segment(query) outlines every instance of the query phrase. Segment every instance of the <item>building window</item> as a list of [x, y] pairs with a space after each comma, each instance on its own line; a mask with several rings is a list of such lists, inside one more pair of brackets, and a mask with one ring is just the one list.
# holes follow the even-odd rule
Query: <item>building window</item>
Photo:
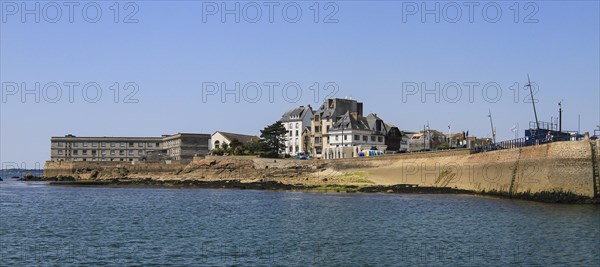
[[295, 126], [296, 129], [300, 128], [299, 127], [299, 123], [296, 123]]
[[133, 142], [129, 142], [129, 146], [134, 146], [134, 143]]
[[115, 155], [115, 150], [110, 150], [110, 154], [113, 155]]
[[92, 155], [96, 155], [97, 154], [97, 150], [92, 150], [91, 154], [92, 152]]
[[134, 150], [129, 150], [129, 155], [134, 155]]
[[293, 136], [293, 132], [291, 129], [289, 132], [289, 136]]
[[87, 150], [83, 150], [82, 153], [83, 155], [87, 155]]
[[74, 144], [73, 142], [73, 147], [78, 147], [79, 145], [79, 143], [75, 142]]
[[360, 135], [354, 135], [354, 140], [356, 141], [360, 141]]
[[378, 137], [378, 142], [383, 142], [383, 137]]
[[86, 143], [85, 141], [83, 144], [83, 147], [87, 147], [88, 145], [87, 141]]
[[138, 150], [138, 155], [143, 155], [143, 150]]
[[375, 136], [371, 136], [371, 138], [370, 138], [372, 142], [373, 142], [377, 141], [375, 140]]
[[63, 150], [58, 150], [58, 155], [63, 155]]
[[160, 143], [155, 143], [156, 147], [159, 147], [160, 145]]
[[78, 155], [78, 150], [74, 150], [73, 153], [73, 155]]
[[111, 143], [110, 146], [111, 147], [115, 147], [117, 145], [115, 143]]
[[106, 150], [102, 150], [101, 153], [101, 155], [106, 155]]
[[102, 142], [100, 143], [101, 147], [106, 147], [106, 143], [104, 142]]
[[153, 147], [152, 143], [148, 143], [147, 146], [149, 147]]
[[120, 145], [120, 147], [125, 147], [125, 143], [123, 142], [121, 142]]
[[297, 129], [295, 132], [295, 136], [299, 136], [298, 131]]
[[347, 135], [343, 135], [344, 140], [347, 140]]
[[62, 147], [63, 145], [63, 143], [62, 142], [58, 142], [57, 145], [58, 147]]
[[119, 150], [119, 155], [124, 155], [125, 154], [124, 150]]
[[92, 145], [92, 147], [98, 147], [98, 143], [97, 142], [93, 142]]

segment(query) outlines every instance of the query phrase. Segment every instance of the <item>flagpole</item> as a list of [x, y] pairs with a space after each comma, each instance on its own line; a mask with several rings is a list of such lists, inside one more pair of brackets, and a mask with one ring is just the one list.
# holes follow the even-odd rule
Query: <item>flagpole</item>
[[448, 140], [448, 146], [450, 149], [451, 145], [451, 124], [449, 124], [448, 127], [449, 131]]

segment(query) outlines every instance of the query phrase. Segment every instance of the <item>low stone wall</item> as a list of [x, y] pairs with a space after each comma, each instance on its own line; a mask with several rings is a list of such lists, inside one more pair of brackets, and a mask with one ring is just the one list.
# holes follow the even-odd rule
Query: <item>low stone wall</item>
[[45, 164], [43, 174], [44, 177], [55, 177], [68, 176], [77, 179], [115, 178], [121, 178], [133, 175], [141, 175], [174, 174], [184, 169], [186, 165], [178, 162], [170, 164], [160, 163], [135, 162], [133, 165], [131, 162], [67, 162], [62, 161], [56, 162], [48, 160]]

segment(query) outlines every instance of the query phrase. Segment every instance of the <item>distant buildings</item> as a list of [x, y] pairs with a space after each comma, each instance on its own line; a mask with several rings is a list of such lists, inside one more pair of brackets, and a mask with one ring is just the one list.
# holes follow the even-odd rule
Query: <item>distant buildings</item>
[[165, 159], [186, 162], [190, 162], [195, 155], [206, 155], [208, 152], [208, 147], [210, 135], [206, 134], [198, 134], [180, 133], [173, 135], [164, 135], [161, 137], [78, 137], [70, 134], [63, 137], [51, 137], [51, 161], [124, 161], [133, 162], [142, 161], [165, 160]]
[[409, 152], [428, 150], [431, 150], [436, 148], [446, 141], [446, 136], [442, 133], [436, 130], [422, 130], [421, 132], [413, 134], [408, 141], [409, 148]]
[[[464, 147], [470, 148], [476, 145], [491, 143], [491, 140], [474, 138], [465, 133], [446, 134], [432, 129], [425, 129], [419, 132], [402, 131], [394, 125], [387, 123], [376, 114], [363, 115], [363, 103], [350, 99], [337, 99], [326, 99], [319, 109], [315, 110], [309, 105], [296, 107], [284, 113], [278, 121], [286, 128], [285, 141], [285, 148], [281, 153], [291, 156], [302, 154], [310, 154], [313, 158], [332, 159], [358, 157], [366, 150], [373, 150], [393, 152], [409, 152]], [[235, 140], [244, 143], [259, 142], [260, 136], [215, 131], [212, 135], [183, 133], [158, 137], [78, 137], [71, 135], [51, 138], [51, 161], [126, 161], [130, 162], [145, 161], [161, 161], [168, 160], [188, 162], [196, 155], [206, 155], [210, 150], [227, 148]]]
[[465, 133], [451, 134], [445, 134], [437, 130], [429, 129], [419, 132], [401, 131], [398, 127], [388, 123], [373, 113], [363, 116], [363, 103], [350, 99], [338, 99], [326, 99], [319, 109], [311, 111], [310, 106], [301, 106], [285, 113], [280, 120], [288, 132], [286, 136], [286, 147], [285, 154], [294, 155], [300, 152], [307, 152], [315, 158], [330, 159], [356, 157], [362, 150], [375, 150], [395, 152], [410, 152], [448, 148], [469, 147], [474, 142], [469, 142]]

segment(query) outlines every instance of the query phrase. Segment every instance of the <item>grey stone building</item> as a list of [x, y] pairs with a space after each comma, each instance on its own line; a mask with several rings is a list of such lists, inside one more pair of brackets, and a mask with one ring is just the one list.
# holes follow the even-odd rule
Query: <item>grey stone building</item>
[[208, 152], [208, 146], [210, 135], [206, 134], [191, 134], [180, 133], [173, 135], [164, 135], [161, 137], [78, 137], [70, 134], [63, 137], [51, 137], [51, 161], [127, 161], [131, 162], [168, 159], [187, 162], [191, 161], [194, 155], [206, 155]]

